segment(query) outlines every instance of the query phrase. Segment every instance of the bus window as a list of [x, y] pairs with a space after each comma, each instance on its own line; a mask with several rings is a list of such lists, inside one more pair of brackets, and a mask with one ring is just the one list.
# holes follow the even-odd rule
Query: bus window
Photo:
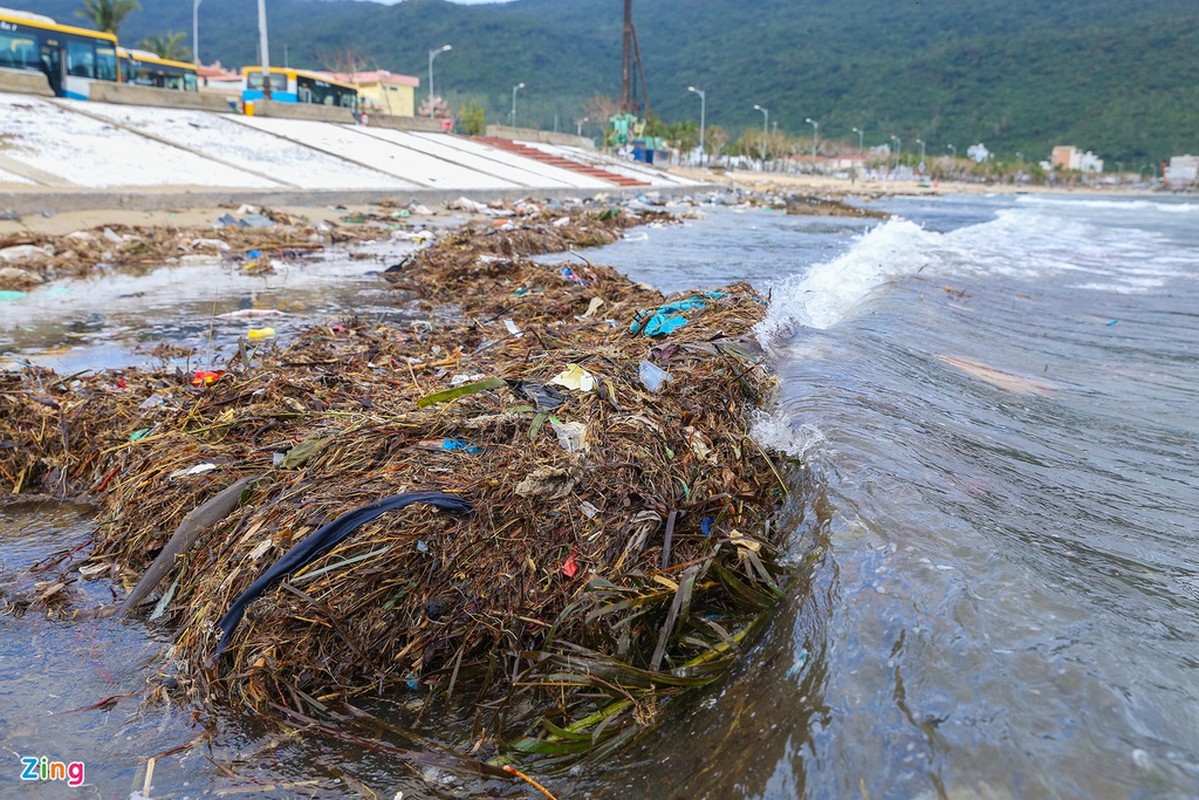
[[[287, 91], [287, 86], [288, 78], [284, 75], [277, 74], [272, 70], [270, 81], [272, 92], [283, 92]], [[249, 89], [262, 90], [264, 82], [263, 73], [259, 72], [251, 72], [247, 74], [247, 81]]]
[[36, 41], [32, 38], [25, 35], [0, 31], [0, 67], [20, 69], [35, 69], [41, 67]]
[[115, 48], [97, 45], [95, 49], [95, 66], [96, 74], [93, 76], [102, 80], [113, 81], [117, 81], [117, 58]]
[[67, 74], [73, 76], [95, 78], [95, 53], [93, 45], [87, 42], [72, 41], [68, 40], [67, 45]]

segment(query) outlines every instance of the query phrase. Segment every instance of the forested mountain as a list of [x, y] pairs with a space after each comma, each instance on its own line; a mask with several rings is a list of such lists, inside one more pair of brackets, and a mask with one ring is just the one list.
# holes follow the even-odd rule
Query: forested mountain
[[[821, 135], [857, 142], [850, 127], [864, 128], [866, 145], [884, 143], [895, 133], [909, 150], [918, 137], [935, 153], [981, 141], [993, 151], [1044, 159], [1053, 144], [1075, 144], [1129, 168], [1179, 152], [1199, 152], [1199, 83], [1195, 69], [1199, 43], [1199, 13], [1193, 0], [782, 0], [636, 0], [635, 19], [653, 114], [668, 121], [699, 119], [699, 99], [686, 88], [692, 84], [707, 91], [707, 122], [737, 134], [764, 122], [754, 103], [765, 105], [782, 132], [808, 135], [807, 116], [819, 121]], [[435, 61], [437, 89], [455, 104], [473, 98], [485, 107], [490, 122], [507, 118], [514, 84], [527, 83], [518, 98], [518, 122], [529, 124], [573, 130], [588, 97], [619, 94], [622, 8], [621, 0], [523, 0], [497, 5], [457, 5], [437, 0], [409, 0], [389, 7], [365, 1], [267, 0], [272, 63], [332, 68], [352, 61], [418, 76], [427, 81], [428, 51], [448, 42], [454, 47]], [[256, 3], [251, 0], [203, 0], [200, 9], [200, 55], [234, 66], [257, 61]], [[191, 32], [192, 0], [142, 0], [143, 10], [129, 16], [120, 30], [125, 42], [173, 30]], [[72, 23], [80, 0], [0, 0]]]

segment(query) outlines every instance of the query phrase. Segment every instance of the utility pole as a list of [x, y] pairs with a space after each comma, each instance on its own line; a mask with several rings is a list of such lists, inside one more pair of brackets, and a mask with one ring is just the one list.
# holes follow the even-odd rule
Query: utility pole
[[201, 65], [198, 46], [198, 8], [203, 0], [193, 0], [193, 63], [197, 65]]
[[268, 101], [271, 97], [271, 84], [269, 60], [269, 49], [265, 0], [258, 0], [258, 17], [260, 40], [260, 56], [263, 73], [263, 99]]
[[700, 128], [700, 137], [699, 141], [700, 153], [700, 164], [703, 165], [705, 152], [706, 92], [693, 86], [689, 86], [687, 91], [697, 94], [701, 101]]
[[632, 13], [632, 0], [624, 0], [623, 44], [621, 88], [620, 104], [622, 111], [629, 112], [634, 111], [631, 107], [631, 76], [633, 32]]

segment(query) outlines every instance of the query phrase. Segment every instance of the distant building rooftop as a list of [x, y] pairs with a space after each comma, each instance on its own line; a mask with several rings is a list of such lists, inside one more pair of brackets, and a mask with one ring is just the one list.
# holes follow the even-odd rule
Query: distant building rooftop
[[402, 85], [420, 87], [420, 79], [413, 76], [394, 73], [386, 70], [368, 71], [347, 73], [329, 72], [325, 73], [336, 80], [348, 83], [360, 84], [369, 83], [378, 83]]

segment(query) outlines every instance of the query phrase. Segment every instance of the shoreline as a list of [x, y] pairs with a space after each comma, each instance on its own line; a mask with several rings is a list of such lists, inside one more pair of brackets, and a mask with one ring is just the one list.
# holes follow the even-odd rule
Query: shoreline
[[[715, 173], [677, 168], [671, 173], [705, 182], [695, 186], [656, 192], [657, 196], [672, 197], [732, 190], [762, 193], [807, 192], [838, 199], [908, 196], [1048, 194], [1052, 195], [1156, 197], [1164, 193], [1154, 189], [1032, 186], [959, 182], [934, 182], [865, 180], [852, 183], [836, 178], [736, 172]], [[21, 219], [0, 218], [0, 237], [28, 234], [55, 236], [106, 225], [206, 228], [223, 213], [242, 205], [243, 201], [189, 203], [196, 193], [167, 191], [140, 191], [135, 194], [148, 200], [143, 208], [131, 205], [127, 196], [108, 191], [60, 193], [63, 198], [74, 198], [60, 210], [48, 207], [17, 212]], [[350, 214], [365, 213], [379, 205], [389, 192], [355, 193], [353, 200], [345, 193], [315, 193], [306, 198], [290, 193], [278, 193], [275, 199], [260, 192], [246, 193], [245, 204], [263, 206], [288, 215], [307, 218], [312, 225], [331, 224]], [[414, 195], [395, 207], [424, 202], [442, 216], [444, 205], [462, 196], [486, 202], [520, 199], [575, 199], [588, 193], [572, 191], [569, 198], [556, 198], [557, 192], [529, 191], [514, 197], [492, 191], [450, 192], [454, 197], [423, 198]], [[108, 198], [114, 202], [94, 204], [78, 202], [78, 197]], [[627, 190], [602, 193], [614, 199], [636, 195]], [[11, 195], [0, 194], [0, 207], [9, 207]], [[346, 195], [345, 203], [337, 201], [340, 195]], [[238, 193], [233, 190], [227, 193], [231, 198]]]
[[[331, 223], [348, 213], [363, 212], [394, 196], [397, 207], [420, 203], [436, 208], [464, 196], [486, 203], [531, 198], [539, 200], [573, 200], [590, 195], [579, 190], [536, 190], [504, 192], [494, 190], [406, 192], [384, 190], [374, 191], [264, 192], [260, 190], [191, 191], [159, 190], [8, 191], [0, 191], [0, 208], [20, 217], [16, 219], [0, 217], [0, 237], [23, 234], [64, 235], [73, 231], [112, 224], [157, 227], [206, 227], [220, 214], [244, 204], [264, 206], [292, 215], [308, 217], [312, 224]], [[1051, 195], [1156, 197], [1176, 195], [1159, 190], [1128, 187], [1066, 187], [960, 182], [865, 180], [853, 182], [831, 177], [671, 168], [670, 174], [699, 181], [695, 186], [645, 191], [617, 190], [602, 193], [614, 199], [645, 193], [665, 197], [679, 197], [729, 189], [762, 193], [807, 192], [838, 199], [909, 196], [1046, 194]]]

